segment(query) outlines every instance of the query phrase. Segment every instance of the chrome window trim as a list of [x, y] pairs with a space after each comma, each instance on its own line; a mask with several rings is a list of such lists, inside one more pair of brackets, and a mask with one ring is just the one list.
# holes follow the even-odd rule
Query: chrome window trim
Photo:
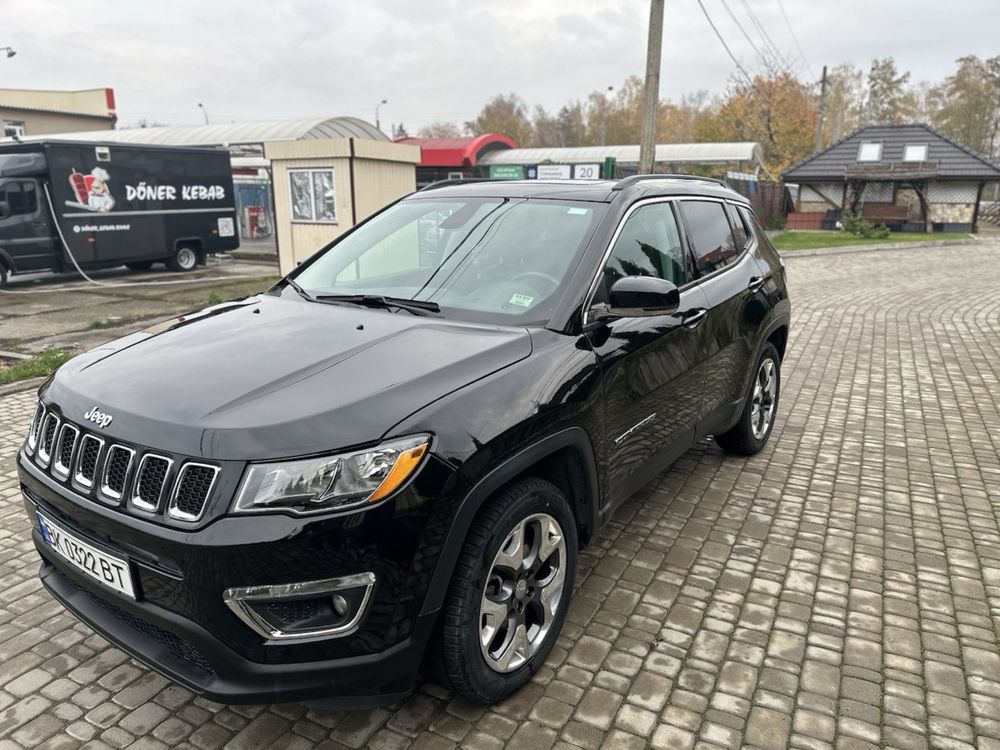
[[[590, 323], [589, 314], [593, 305], [593, 300], [607, 263], [626, 222], [639, 207], [652, 204], [688, 201], [706, 201], [731, 204], [738, 207], [747, 204], [727, 198], [721, 198], [710, 196], [684, 195], [685, 196], [673, 195], [669, 196], [656, 196], [639, 200], [630, 206], [619, 222], [605, 250], [584, 298], [582, 324], [585, 328]], [[728, 270], [738, 264], [749, 249], [749, 244], [730, 264], [707, 275], [694, 279], [679, 287], [679, 291], [685, 291]], [[678, 230], [684, 229], [683, 220], [675, 217]], [[686, 235], [684, 238], [685, 252], [690, 252]]]
[[[125, 493], [128, 483], [129, 474], [135, 454], [135, 450], [124, 445], [116, 443], [109, 446], [107, 452], [101, 474], [101, 482], [99, 490], [100, 494], [106, 498], [117, 501], [121, 500]], [[112, 453], [117, 449], [125, 451], [129, 454], [129, 458], [125, 468], [125, 477], [121, 493], [108, 487], [107, 483], [110, 460]]]
[[[39, 440], [36, 453], [36, 463], [43, 468], [48, 468], [52, 457], [52, 452], [56, 446], [61, 421], [58, 415], [52, 410], [47, 410], [42, 426], [39, 433]], [[48, 453], [44, 452], [44, 435], [46, 431], [46, 425], [50, 419], [55, 420], [53, 440], [53, 444]]]
[[[54, 449], [52, 457], [52, 474], [63, 479], [69, 478], [70, 473], [74, 460], [78, 446], [77, 442], [80, 436], [80, 429], [68, 422], [64, 422], [59, 432], [58, 437], [54, 444]], [[62, 447], [65, 440], [67, 431], [72, 431], [75, 433], [74, 444], [70, 457], [69, 465], [63, 465], [60, 460], [62, 452]]]
[[[356, 629], [368, 606], [376, 579], [374, 573], [368, 572], [341, 577], [292, 584], [237, 587], [224, 590], [223, 600], [236, 616], [255, 632], [268, 640], [281, 642], [328, 637], [339, 637], [350, 634]], [[334, 593], [339, 590], [354, 588], [365, 586], [365, 592], [356, 612], [349, 622], [330, 628], [323, 628], [290, 633], [279, 629], [268, 623], [249, 606], [250, 602], [286, 599], [291, 598], [311, 598]]]
[[[88, 433], [84, 433], [80, 445], [77, 450], [77, 457], [75, 463], [75, 469], [73, 475], [73, 481], [82, 487], [88, 490], [92, 489], [94, 485], [94, 481], [100, 465], [100, 461], [105, 445], [105, 440], [98, 436]], [[98, 444], [97, 453], [95, 460], [94, 477], [88, 480], [80, 473], [80, 466], [83, 454], [83, 445], [86, 440], [90, 440], [94, 441]]]
[[[161, 503], [169, 485], [170, 473], [173, 467], [174, 460], [167, 456], [155, 453], [147, 452], [142, 457], [137, 466], [128, 505], [141, 512], [148, 513], [155, 513], [159, 511]], [[166, 472], [155, 504], [151, 506], [139, 496], [139, 486], [145, 464], [149, 458], [163, 459], [167, 462]]]
[[44, 421], [47, 411], [43, 403], [39, 400], [36, 405], [25, 445], [28, 454], [33, 455], [38, 442], [41, 425]]
[[[181, 467], [174, 482], [167, 507], [167, 516], [176, 520], [191, 522], [197, 521], [204, 515], [219, 475], [220, 467], [210, 464], [190, 461], [184, 463]], [[214, 473], [206, 495], [200, 514], [193, 515], [180, 510], [176, 507], [177, 496], [184, 477], [188, 469], [195, 466], [212, 469]]]

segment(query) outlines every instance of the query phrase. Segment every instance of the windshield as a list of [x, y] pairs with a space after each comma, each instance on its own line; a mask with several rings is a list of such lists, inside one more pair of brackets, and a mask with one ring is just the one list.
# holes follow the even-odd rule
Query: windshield
[[571, 201], [481, 198], [425, 199], [401, 201], [335, 244], [293, 278], [312, 298], [328, 295], [377, 295], [437, 303], [446, 317], [508, 325], [547, 320], [606, 206], [599, 204]]

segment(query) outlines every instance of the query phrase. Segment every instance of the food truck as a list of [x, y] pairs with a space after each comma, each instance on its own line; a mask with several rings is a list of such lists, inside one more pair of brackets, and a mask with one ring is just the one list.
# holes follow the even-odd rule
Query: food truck
[[160, 261], [174, 271], [191, 271], [210, 254], [235, 249], [239, 245], [229, 152], [220, 148], [190, 148], [45, 140], [0, 144], [0, 286], [13, 274], [46, 270], [65, 271], [124, 265], [142, 271]]

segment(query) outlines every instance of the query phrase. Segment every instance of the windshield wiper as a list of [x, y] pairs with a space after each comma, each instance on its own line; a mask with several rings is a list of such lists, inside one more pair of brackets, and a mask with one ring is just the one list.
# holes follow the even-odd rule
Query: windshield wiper
[[357, 294], [355, 295], [318, 295], [312, 299], [323, 302], [340, 302], [384, 309], [395, 308], [403, 309], [415, 315], [426, 315], [440, 312], [440, 306], [437, 302], [393, 297], [371, 294]]

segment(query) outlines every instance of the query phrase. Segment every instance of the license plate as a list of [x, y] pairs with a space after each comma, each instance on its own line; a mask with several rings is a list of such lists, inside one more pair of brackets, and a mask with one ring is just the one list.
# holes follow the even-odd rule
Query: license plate
[[41, 533], [47, 545], [61, 557], [76, 568], [106, 586], [132, 599], [136, 599], [130, 568], [125, 559], [107, 553], [82, 540], [46, 517], [40, 512], [36, 511]]

